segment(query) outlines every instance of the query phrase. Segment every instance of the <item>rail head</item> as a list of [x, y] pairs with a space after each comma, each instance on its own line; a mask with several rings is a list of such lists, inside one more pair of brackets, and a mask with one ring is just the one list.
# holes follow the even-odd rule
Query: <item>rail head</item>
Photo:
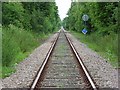
[[34, 90], [39, 79], [42, 74], [43, 71], [45, 66], [46, 66], [47, 63], [52, 52], [59, 37], [59, 35], [61, 32], [62, 31], [64, 32], [65, 36], [67, 39], [74, 53], [80, 64], [83, 69], [84, 72], [87, 77], [87, 78], [89, 81], [93, 89], [93, 90], [97, 90], [97, 88], [95, 84], [87, 70], [79, 55], [77, 51], [71, 41], [69, 37], [67, 37], [65, 30], [60, 30], [59, 30], [58, 34], [51, 46], [42, 64], [36, 76], [36, 77], [33, 82], [30, 88], [30, 90]]
[[87, 78], [89, 81], [89, 82], [91, 85], [93, 89], [93, 90], [97, 90], [97, 88], [92, 78], [88, 72], [88, 71], [83, 62], [82, 61], [82, 60], [77, 51], [75, 48], [75, 47], [70, 39], [66, 34], [65, 30], [63, 30], [64, 33], [73, 51], [76, 57], [80, 64], [80, 65], [82, 68], [84, 72], [87, 77]]
[[40, 77], [41, 76], [44, 69], [47, 63], [52, 52], [59, 37], [59, 35], [61, 31], [59, 31], [57, 36], [51, 46], [42, 64], [39, 70], [38, 71], [38, 72], [33, 82], [32, 83], [31, 88], [30, 86], [30, 90], [34, 90], [37, 83]]

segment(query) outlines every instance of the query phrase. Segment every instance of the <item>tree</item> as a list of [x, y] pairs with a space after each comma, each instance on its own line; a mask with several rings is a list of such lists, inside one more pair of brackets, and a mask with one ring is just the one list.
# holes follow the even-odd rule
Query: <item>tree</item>
[[87, 28], [89, 33], [93, 32], [97, 31], [97, 32], [102, 34], [105, 35], [112, 33], [112, 32], [117, 33], [117, 26], [118, 20], [117, 22], [118, 18], [117, 20], [118, 14], [118, 3], [116, 2], [86, 2], [88, 3], [82, 2], [78, 2], [80, 3], [73, 2], [72, 5], [71, 9], [69, 10], [68, 15], [70, 17], [68, 17], [64, 20], [66, 24], [66, 27], [71, 30], [78, 31], [80, 32], [84, 27], [84, 26], [83, 22], [82, 17], [84, 14], [88, 14], [90, 18], [87, 22]]

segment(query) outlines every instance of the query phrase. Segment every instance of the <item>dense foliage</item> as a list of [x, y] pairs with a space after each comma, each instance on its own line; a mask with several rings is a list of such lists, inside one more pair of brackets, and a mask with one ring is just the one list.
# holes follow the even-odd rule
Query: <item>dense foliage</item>
[[3, 18], [2, 23], [5, 26], [11, 24], [12, 24], [18, 27], [23, 28], [27, 30], [31, 30], [35, 32], [51, 32], [55, 30], [55, 29], [54, 25], [55, 26], [57, 27], [59, 23], [58, 24], [59, 20], [57, 12], [57, 8], [53, 2], [52, 3], [46, 2], [21, 2], [23, 3], [19, 2], [6, 2], [2, 4], [2, 12], [3, 10], [2, 14], [3, 14], [2, 20]]
[[[82, 33], [82, 31], [85, 27], [88, 31], [87, 34], [83, 36], [84, 35], [80, 34], [80, 36], [83, 40], [83, 42], [89, 43], [89, 45], [93, 47], [93, 49], [99, 52], [104, 52], [104, 54], [106, 53], [109, 59], [112, 59], [112, 61], [117, 61], [116, 58], [112, 58], [115, 57], [117, 57], [118, 53], [117, 51], [118, 49], [118, 2], [85, 2], [73, 2], [69, 11], [68, 14], [69, 17], [66, 17], [62, 23], [66, 30], [69, 30], [74, 31], [79, 33]], [[89, 20], [87, 21], [86, 22], [86, 26], [85, 23], [82, 19], [82, 17], [85, 13], [86, 14], [89, 16]]]
[[55, 4], [55, 2], [3, 2], [2, 5], [2, 32], [3, 36], [2, 53], [2, 63], [3, 73], [3, 77], [8, 76], [15, 69], [11, 69], [13, 68], [15, 64], [19, 63], [24, 58], [36, 47], [49, 35], [49, 33], [56, 31], [59, 26], [60, 19], [59, 18], [57, 13], [58, 13], [57, 7]]
[[118, 18], [118, 3], [116, 2], [86, 2], [88, 3], [83, 2], [75, 3], [76, 2], [72, 3], [71, 9], [70, 9], [68, 13], [69, 17], [67, 17], [64, 21], [65, 24], [66, 22], [66, 26], [65, 27], [70, 30], [70, 29], [72, 30], [81, 32], [81, 30], [85, 27], [84, 22], [82, 19], [82, 17], [85, 13], [86, 14], [89, 16], [89, 20], [87, 22], [87, 27], [89, 32], [93, 31], [94, 32], [96, 31], [100, 33], [105, 35], [108, 34], [113, 33], [113, 32], [117, 33], [118, 29], [117, 25], [118, 21], [117, 22]]

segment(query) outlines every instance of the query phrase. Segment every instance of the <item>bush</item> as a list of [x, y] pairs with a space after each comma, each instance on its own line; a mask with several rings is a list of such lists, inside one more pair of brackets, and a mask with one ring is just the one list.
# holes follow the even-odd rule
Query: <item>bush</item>
[[13, 25], [9, 25], [8, 27], [3, 27], [2, 32], [3, 30], [2, 35], [3, 33], [2, 43], [3, 41], [2, 46], [2, 78], [4, 78], [8, 76], [12, 73], [16, 71], [15, 70], [14, 66], [18, 64], [21, 61], [27, 56], [31, 53], [31, 51], [47, 38], [49, 36], [47, 33], [47, 35], [43, 33], [40, 33], [40, 34], [25, 30], [17, 27]]
[[24, 30], [14, 26], [15, 25], [9, 25], [9, 27], [3, 27], [3, 43], [2, 48], [3, 46], [2, 51], [3, 49], [2, 53], [3, 52], [2, 58], [3, 66], [7, 66], [11, 65], [15, 63], [14, 61], [16, 61], [16, 57], [20, 57], [18, 56], [20, 53], [20, 56], [22, 52], [23, 53], [29, 52], [38, 45], [37, 39], [35, 39], [35, 38], [32, 34], [31, 32], [27, 31]]
[[18, 45], [12, 37], [10, 33], [8, 31], [4, 30], [3, 31], [3, 37], [2, 50], [2, 62], [3, 66], [9, 66], [12, 60], [14, 61], [16, 56], [18, 53], [19, 51], [20, 53], [20, 49]]
[[88, 46], [89, 47], [91, 48], [100, 54], [104, 57], [115, 67], [117, 67], [118, 63], [117, 59], [118, 61], [118, 34], [112, 33], [108, 35], [104, 36], [101, 35], [97, 33], [93, 33], [89, 35], [84, 35], [80, 33], [77, 33], [72, 31], [74, 35], [84, 43], [86, 43]]

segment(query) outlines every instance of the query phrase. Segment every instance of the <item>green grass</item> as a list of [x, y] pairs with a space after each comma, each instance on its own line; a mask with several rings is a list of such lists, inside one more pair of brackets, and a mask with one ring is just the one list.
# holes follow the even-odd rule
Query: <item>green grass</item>
[[30, 31], [25, 30], [17, 27], [13, 25], [9, 25], [8, 27], [3, 27], [2, 30], [2, 36], [3, 34], [2, 39], [2, 65], [0, 67], [2, 67], [2, 70], [0, 70], [0, 78], [4, 78], [10, 75], [15, 72], [15, 68], [14, 67], [25, 58], [31, 53], [34, 49], [45, 41], [45, 39], [47, 39], [50, 34], [46, 34], [48, 35], [42, 33], [38, 34], [39, 33], [34, 33]]
[[14, 67], [10, 67], [9, 65], [9, 67], [3, 66], [2, 69], [2, 77], [4, 78], [9, 76], [13, 73], [15, 72], [15, 68]]
[[84, 43], [90, 48], [95, 51], [103, 57], [107, 59], [107, 60], [112, 66], [116, 68], [120, 67], [119, 65], [118, 67], [118, 35], [113, 33], [113, 34], [108, 35], [104, 36], [101, 35], [97, 33], [94, 33], [90, 35], [85, 35], [81, 33], [72, 31], [70, 32], [79, 40]]

